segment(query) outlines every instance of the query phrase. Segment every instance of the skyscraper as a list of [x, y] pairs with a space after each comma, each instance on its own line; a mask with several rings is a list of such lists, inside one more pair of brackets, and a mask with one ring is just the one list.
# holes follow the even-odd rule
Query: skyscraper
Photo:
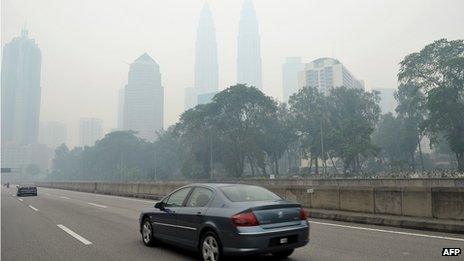
[[301, 62], [301, 57], [287, 57], [285, 62], [282, 66], [282, 81], [284, 100], [286, 102], [288, 102], [289, 98], [292, 94], [296, 93], [298, 89], [298, 74], [304, 69], [304, 65]]
[[328, 93], [330, 89], [343, 86], [347, 88], [359, 88], [364, 89], [364, 82], [357, 79], [350, 73], [346, 67], [337, 60], [332, 58], [320, 58], [306, 64], [304, 70], [299, 73], [299, 87], [309, 86], [318, 88], [322, 93]]
[[257, 18], [253, 4], [251, 0], [246, 0], [243, 2], [239, 24], [238, 45], [237, 68], [237, 83], [247, 84], [255, 87], [262, 90], [262, 72], [261, 65], [260, 42], [260, 38]]
[[101, 139], [103, 135], [102, 127], [102, 123], [103, 124], [101, 119], [91, 118], [81, 118], [80, 121], [79, 143], [80, 146], [93, 146], [97, 140]]
[[187, 110], [197, 105], [198, 103], [198, 96], [207, 93], [217, 92], [218, 88], [218, 69], [217, 46], [215, 30], [213, 18], [211, 10], [208, 4], [205, 3], [201, 11], [197, 31], [197, 36], [195, 46], [195, 63], [194, 68], [195, 72], [194, 87], [189, 87], [185, 89], [185, 109]]
[[198, 90], [198, 93], [202, 93], [216, 91], [218, 88], [218, 68], [217, 47], [214, 23], [211, 10], [209, 6], [206, 2], [201, 11], [197, 32], [195, 62], [195, 83], [194, 87]]
[[156, 139], [156, 132], [163, 129], [164, 113], [164, 89], [161, 83], [161, 76], [158, 64], [146, 52], [131, 64], [129, 72], [128, 83], [125, 88], [124, 101], [124, 117], [123, 122], [124, 130], [131, 130], [136, 131], [138, 136], [147, 140], [152, 141]]
[[1, 118], [2, 144], [9, 142], [24, 145], [37, 143], [38, 135], [40, 109], [41, 91], [40, 81], [41, 77], [41, 52], [35, 40], [28, 37], [28, 32], [23, 29], [20, 37], [15, 38], [4, 46], [3, 51], [1, 74], [1, 93], [2, 105]]

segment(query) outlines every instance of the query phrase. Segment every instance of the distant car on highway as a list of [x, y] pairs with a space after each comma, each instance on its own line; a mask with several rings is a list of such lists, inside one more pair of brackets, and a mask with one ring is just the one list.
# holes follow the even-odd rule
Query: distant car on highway
[[19, 196], [23, 196], [28, 195], [33, 196], [37, 196], [37, 187], [33, 184], [19, 184], [21, 185], [17, 185], [17, 191], [16, 195]]
[[192, 250], [199, 251], [204, 261], [219, 261], [223, 255], [250, 255], [270, 253], [279, 258], [285, 258], [291, 255], [295, 248], [305, 246], [309, 241], [309, 231], [308, 214], [300, 205], [283, 199], [267, 189], [257, 186], [234, 184], [204, 183], [206, 184], [192, 184], [179, 188], [165, 197], [153, 207], [145, 209], [141, 212], [139, 222], [142, 239], [145, 245], [152, 246], [159, 240]]

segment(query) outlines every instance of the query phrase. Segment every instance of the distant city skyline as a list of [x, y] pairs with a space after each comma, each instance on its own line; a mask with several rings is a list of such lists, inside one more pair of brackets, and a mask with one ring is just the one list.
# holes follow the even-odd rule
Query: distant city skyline
[[[106, 130], [117, 127], [118, 91], [127, 81], [128, 63], [143, 52], [150, 52], [163, 67], [163, 83], [166, 87], [166, 101], [165, 127], [175, 123], [184, 108], [184, 88], [194, 84], [195, 41], [199, 12], [206, 1], [134, 1], [130, 6], [123, 2], [105, 0], [76, 2], [43, 0], [39, 1], [17, 0], [6, 0], [2, 2], [1, 29], [3, 46], [16, 37], [26, 21], [30, 37], [36, 39], [42, 51], [42, 92], [41, 121], [58, 121], [67, 124], [70, 147], [78, 144], [79, 117], [86, 116], [104, 119]], [[457, 0], [442, 1], [434, 0], [410, 0], [406, 6], [403, 1], [395, 0], [382, 3], [368, 0], [355, 0], [348, 2], [338, 2], [294, 0], [283, 1], [273, 0], [253, 0], [257, 14], [261, 41], [263, 91], [267, 94], [282, 100], [282, 62], [289, 56], [301, 56], [303, 61], [310, 61], [322, 57], [336, 57], [357, 77], [366, 81], [366, 88], [397, 88], [398, 63], [407, 55], [440, 38], [464, 39], [462, 10], [464, 2]], [[213, 13], [218, 48], [219, 90], [224, 89], [236, 83], [237, 43], [238, 27], [243, 1], [213, 1], [208, 2]], [[414, 8], [421, 5], [420, 13]], [[104, 17], [99, 10], [105, 10]]]

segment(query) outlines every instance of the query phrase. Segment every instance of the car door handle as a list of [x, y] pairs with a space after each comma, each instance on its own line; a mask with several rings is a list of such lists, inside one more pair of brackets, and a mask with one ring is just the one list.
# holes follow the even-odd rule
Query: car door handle
[[201, 212], [197, 212], [196, 215], [197, 216], [202, 216], [202, 213]]

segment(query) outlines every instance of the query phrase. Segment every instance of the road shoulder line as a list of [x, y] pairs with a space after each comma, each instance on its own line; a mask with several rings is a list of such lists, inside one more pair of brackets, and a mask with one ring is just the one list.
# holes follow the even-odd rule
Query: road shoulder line
[[464, 238], [460, 238], [448, 237], [431, 235], [415, 233], [406, 232], [389, 230], [379, 229], [370, 228], [355, 226], [343, 225], [339, 224], [322, 222], [314, 221], [309, 221], [310, 223], [324, 225], [330, 226], [347, 228], [354, 229], [370, 231], [376, 232], [387, 233], [397, 234], [411, 236], [430, 238], [437, 239], [449, 240], [456, 241], [460, 241], [464, 242]]

